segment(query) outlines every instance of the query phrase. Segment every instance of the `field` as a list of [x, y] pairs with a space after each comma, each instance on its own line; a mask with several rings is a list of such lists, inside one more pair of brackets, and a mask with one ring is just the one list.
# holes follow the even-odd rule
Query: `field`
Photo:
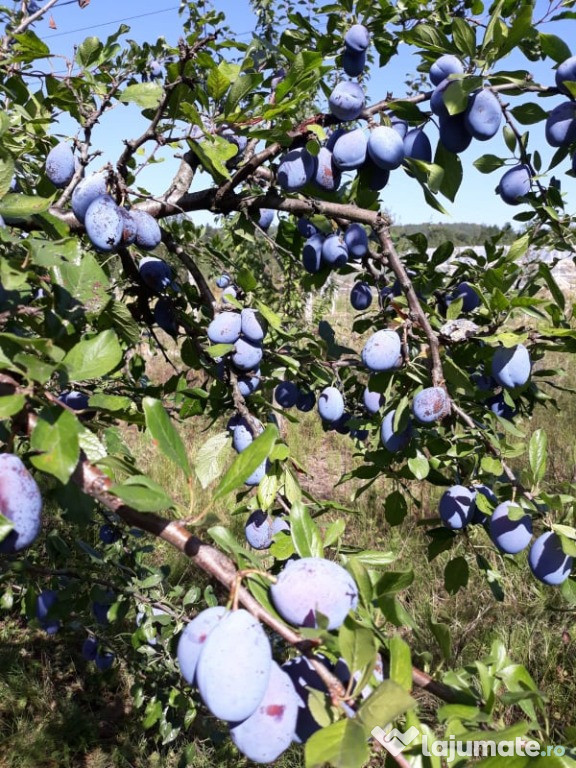
[[[449, 556], [443, 552], [430, 563], [427, 558], [427, 526], [422, 522], [436, 516], [437, 495], [431, 495], [427, 483], [412, 483], [407, 517], [399, 525], [390, 525], [384, 513], [384, 500], [393, 487], [380, 480], [356, 500], [357, 483], [337, 484], [340, 476], [355, 467], [354, 443], [346, 436], [323, 432], [316, 413], [305, 414], [298, 426], [284, 419], [286, 435], [304, 469], [303, 484], [314, 496], [332, 498], [353, 510], [347, 521], [346, 542], [362, 548], [378, 548], [399, 553], [392, 569], [403, 570], [403, 563], [414, 563], [415, 582], [400, 594], [401, 603], [413, 619], [415, 625], [398, 630], [413, 648], [413, 663], [440, 679], [448, 659], [451, 666], [464, 665], [489, 653], [494, 640], [503, 641], [514, 661], [525, 665], [548, 698], [549, 722], [544, 724], [546, 740], [554, 744], [566, 744], [565, 726], [576, 722], [576, 628], [573, 609], [552, 589], [539, 589], [529, 576], [525, 556], [506, 560], [494, 553], [483, 530], [477, 528], [461, 538], [453, 554], [466, 556], [472, 572], [468, 588], [450, 596], [444, 587], [444, 567]], [[0, 630], [0, 768], [172, 768], [218, 766], [230, 768], [247, 764], [235, 751], [223, 733], [221, 743], [207, 740], [201, 716], [197, 718], [186, 735], [162, 747], [153, 730], [146, 734], [141, 725], [142, 713], [131, 708], [129, 691], [136, 679], [123, 659], [107, 674], [98, 673], [82, 659], [74, 626], [52, 637], [30, 628], [17, 610], [4, 610]], [[571, 390], [552, 393], [558, 403], [539, 406], [531, 420], [521, 420], [518, 426], [528, 434], [544, 427], [549, 439], [548, 487], [559, 491], [576, 477], [576, 401]], [[158, 462], [155, 451], [142, 433], [129, 432], [130, 445], [142, 468], [183, 502], [188, 490], [169, 465]], [[152, 557], [170, 567], [169, 583], [204, 588], [205, 582], [182, 557], [160, 545]], [[487, 556], [498, 574], [503, 598], [498, 602], [474, 560], [477, 553]], [[349, 334], [350, 318], [345, 297], [338, 296], [331, 319], [339, 339]], [[545, 360], [546, 367], [566, 370], [560, 382], [565, 390], [576, 389], [576, 362], [570, 358]], [[197, 426], [184, 430], [190, 456], [194, 457], [209, 435], [225, 426], [221, 423], [200, 431]], [[153, 380], [169, 376], [169, 368], [161, 358], [153, 359], [149, 374]], [[194, 488], [196, 510], [205, 510], [210, 504], [210, 489], [205, 490]], [[213, 505], [202, 525], [226, 519], [224, 506]], [[285, 768], [301, 765], [301, 753], [295, 748], [278, 763]], [[420, 719], [439, 704], [429, 696], [420, 696]], [[499, 712], [501, 724], [513, 723], [520, 712], [511, 706]], [[451, 643], [439, 643], [435, 625], [450, 627]], [[121, 632], [133, 632], [133, 617], [126, 618]], [[243, 517], [234, 522], [240, 538]]]

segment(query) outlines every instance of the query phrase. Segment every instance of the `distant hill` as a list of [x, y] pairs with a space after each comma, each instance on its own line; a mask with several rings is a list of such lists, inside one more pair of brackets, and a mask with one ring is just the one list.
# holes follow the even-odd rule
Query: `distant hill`
[[502, 233], [501, 244], [511, 244], [518, 235], [509, 223], [502, 226], [460, 222], [453, 223], [432, 223], [397, 225], [393, 225], [391, 229], [392, 234], [396, 239], [418, 233], [424, 234], [428, 240], [429, 248], [435, 248], [447, 240], [451, 241], [455, 246], [470, 246], [481, 245], [488, 239]]

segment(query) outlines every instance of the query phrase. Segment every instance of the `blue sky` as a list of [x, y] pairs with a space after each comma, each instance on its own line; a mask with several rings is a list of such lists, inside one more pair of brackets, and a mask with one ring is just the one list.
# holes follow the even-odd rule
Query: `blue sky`
[[[80, 9], [76, 2], [54, 7], [52, 14], [56, 29], [50, 29], [46, 19], [37, 24], [37, 32], [50, 46], [53, 52], [72, 58], [74, 46], [86, 36], [95, 35], [104, 38], [115, 30], [121, 21], [132, 28], [127, 37], [140, 42], [153, 42], [162, 35], [171, 45], [177, 42], [180, 32], [179, 1], [173, 0], [143, 4], [141, 0], [92, 0], [86, 8]], [[416, 223], [430, 221], [465, 221], [503, 225], [522, 209], [506, 206], [494, 192], [501, 172], [485, 175], [479, 173], [471, 163], [483, 153], [509, 156], [502, 139], [497, 137], [487, 142], [475, 142], [461, 155], [465, 178], [455, 203], [441, 200], [451, 215], [446, 218], [431, 210], [425, 203], [418, 185], [401, 170], [392, 173], [390, 183], [382, 192], [382, 204], [398, 223]], [[122, 139], [138, 135], [142, 128], [139, 115], [133, 107], [120, 106], [108, 114], [94, 133], [95, 144], [103, 151], [98, 164], [117, 158], [122, 148]], [[368, 101], [380, 99], [389, 91], [400, 94], [406, 75], [415, 70], [419, 60], [406, 46], [382, 71], [374, 71], [368, 84]], [[254, 18], [247, 0], [213, 0], [213, 6], [226, 14], [228, 24], [239, 39], [248, 41]], [[534, 64], [525, 60], [518, 52], [513, 52], [503, 64], [502, 69], [530, 68], [538, 82], [552, 85], [554, 81], [553, 64], [550, 60]], [[176, 166], [164, 151], [165, 162], [148, 167], [137, 180], [153, 193], [160, 192]], [[560, 177], [569, 205], [567, 210], [573, 210], [576, 204], [576, 179], [566, 176], [567, 164], [555, 172]], [[559, 35], [570, 44], [576, 29], [576, 21], [566, 21], [549, 26], [546, 31]], [[530, 126], [530, 132], [546, 163], [552, 152], [545, 144], [543, 126]], [[539, 101], [546, 110], [563, 100], [562, 96]], [[53, 64], [55, 71], [64, 71], [66, 62], [61, 58]], [[427, 130], [434, 147], [437, 139], [436, 129], [432, 125]], [[195, 181], [195, 189], [205, 186], [208, 180], [206, 176]], [[60, 127], [63, 135], [72, 130], [70, 124], [62, 123]], [[198, 222], [207, 221], [206, 217], [198, 214]], [[548, 3], [537, 2], [543, 7]]]

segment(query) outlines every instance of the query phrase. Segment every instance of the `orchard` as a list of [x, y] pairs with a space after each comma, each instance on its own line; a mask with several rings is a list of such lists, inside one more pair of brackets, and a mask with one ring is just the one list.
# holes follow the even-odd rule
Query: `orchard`
[[[576, 237], [571, 205], [576, 172], [576, 56], [562, 35], [576, 23], [572, 0], [543, 3], [469, 0], [309, 2], [250, 0], [257, 24], [248, 36], [236, 35], [216, 2], [180, 2], [180, 39], [136, 43], [125, 24], [105, 38], [79, 37], [64, 72], [39, 31], [42, 19], [63, 20], [67, 3], [24, 1], [0, 8], [4, 30], [0, 43], [0, 605], [5, 645], [9, 626], [25, 643], [43, 641], [43, 658], [62, 653], [85, 679], [98, 677], [98, 693], [121, 688], [127, 710], [162, 765], [398, 766], [442, 766], [444, 752], [429, 753], [430, 740], [492, 743], [494, 750], [455, 756], [450, 765], [527, 766], [575, 766], [574, 647], [569, 631], [576, 606], [576, 485], [551, 479], [548, 444], [574, 391], [563, 374], [576, 348], [573, 306], [545, 252], [573, 259]], [[421, 207], [444, 215], [469, 174], [490, 176], [492, 194], [514, 222], [512, 243], [503, 241], [504, 229], [473, 249], [457, 250], [450, 239], [431, 249], [423, 232], [396, 237], [386, 194], [395, 177], [406, 179]], [[498, 610], [512, 584], [522, 584], [522, 618], [537, 628], [562, 620], [566, 629], [548, 633], [550, 665], [560, 673], [567, 703], [561, 716], [548, 678], [498, 632]], [[323, 495], [315, 492], [314, 474], [327, 471], [326, 445], [352, 458], [349, 470]], [[102, 162], [100, 142], [110, 118], [125, 110], [124, 143], [114, 160]], [[389, 77], [379, 100], [368, 96], [405, 49], [412, 53], [410, 80]], [[491, 641], [471, 657], [464, 650], [482, 623], [485, 611], [494, 623]], [[337, 327], [327, 297], [345, 283], [347, 328]], [[363, 540], [358, 510], [362, 503], [377, 542]], [[169, 156], [175, 170], [167, 184], [151, 171]], [[464, 606], [478, 615], [454, 644]], [[99, 2], [79, 2], [88, 23]], [[442, 563], [443, 585], [428, 576]], [[542, 412], [549, 428], [530, 428]], [[395, 727], [406, 741], [384, 738]], [[131, 765], [116, 754], [106, 765]], [[308, 442], [317, 428], [322, 449]]]

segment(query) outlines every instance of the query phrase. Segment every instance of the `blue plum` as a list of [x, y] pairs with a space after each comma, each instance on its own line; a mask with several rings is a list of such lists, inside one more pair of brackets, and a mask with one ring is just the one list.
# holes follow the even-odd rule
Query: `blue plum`
[[142, 280], [150, 289], [158, 293], [162, 292], [172, 284], [173, 278], [172, 268], [162, 259], [152, 256], [146, 256], [141, 259], [138, 266], [139, 273]]
[[232, 356], [232, 361], [235, 367], [242, 371], [249, 371], [257, 369], [262, 359], [263, 353], [261, 346], [244, 338], [240, 338], [235, 342], [234, 349]]
[[115, 251], [121, 241], [124, 229], [124, 223], [123, 218], [115, 201], [110, 195], [101, 195], [91, 202], [86, 211], [84, 222], [87, 234], [93, 246], [99, 251], [107, 253]]
[[273, 661], [271, 665], [270, 674], [267, 688], [262, 699], [254, 713], [244, 721], [231, 725], [230, 734], [233, 742], [243, 755], [254, 762], [261, 764], [267, 764], [274, 761], [290, 746], [295, 732], [299, 706], [299, 698], [290, 677]]
[[463, 74], [464, 68], [462, 63], [459, 58], [452, 54], [444, 54], [437, 59], [431, 66], [429, 72], [430, 81], [436, 86], [440, 84], [445, 79], [454, 74]]
[[436, 86], [430, 97], [430, 110], [441, 119], [448, 117], [450, 114], [444, 100], [444, 94], [451, 82], [449, 79], [444, 79]]
[[37, 483], [21, 461], [19, 457], [8, 453], [0, 453], [0, 513], [12, 523], [13, 527], [7, 536], [0, 543], [0, 553], [13, 554], [31, 545], [39, 534], [41, 527], [42, 499]]
[[231, 276], [225, 273], [221, 275], [216, 279], [216, 284], [219, 288], [224, 289], [231, 285]]
[[335, 422], [344, 414], [344, 402], [341, 392], [335, 387], [331, 386], [322, 390], [318, 399], [318, 411], [322, 419], [328, 422]]
[[450, 304], [458, 300], [462, 300], [462, 312], [470, 312], [477, 308], [480, 304], [480, 298], [472, 286], [464, 281], [457, 285], [454, 291], [447, 299], [447, 304]]
[[364, 51], [370, 46], [370, 34], [367, 28], [361, 24], [354, 24], [349, 28], [345, 34], [344, 41], [346, 47], [354, 51]]
[[439, 420], [449, 413], [450, 409], [450, 399], [446, 391], [441, 387], [435, 386], [424, 389], [415, 396], [412, 403], [412, 412], [419, 422], [425, 424], [429, 424]]
[[43, 630], [48, 634], [55, 634], [60, 629], [61, 623], [59, 619], [50, 616], [51, 611], [58, 601], [58, 593], [53, 590], [43, 590], [36, 598], [35, 614]]
[[404, 159], [404, 143], [398, 132], [391, 127], [381, 125], [373, 129], [370, 134], [368, 141], [368, 154], [375, 164], [382, 169], [387, 170], [393, 170], [401, 165]]
[[213, 606], [202, 611], [186, 625], [179, 639], [177, 647], [177, 657], [181, 673], [187, 683], [194, 684], [195, 680], [197, 664], [206, 639], [217, 624], [228, 612], [224, 606]]
[[84, 641], [82, 647], [81, 653], [83, 658], [88, 661], [95, 661], [97, 654], [99, 646], [99, 642], [97, 638], [93, 635], [89, 635]]
[[339, 82], [332, 91], [329, 97], [329, 107], [331, 114], [343, 121], [349, 121], [354, 120], [359, 117], [365, 106], [365, 96], [362, 87], [357, 83], [343, 80]]
[[236, 299], [238, 295], [238, 290], [237, 286], [233, 285], [228, 285], [223, 291], [221, 299], [224, 304], [230, 303], [229, 298]]
[[368, 236], [363, 226], [357, 223], [352, 223], [347, 228], [344, 234], [344, 241], [349, 253], [349, 258], [354, 260], [362, 257], [367, 254], [369, 245], [368, 242]]
[[496, 190], [504, 202], [510, 205], [517, 205], [522, 202], [521, 198], [528, 194], [531, 188], [532, 178], [529, 166], [525, 164], [518, 164], [505, 172], [501, 178]]
[[250, 341], [255, 342], [261, 342], [265, 337], [267, 330], [267, 325], [266, 321], [258, 311], [252, 308], [247, 307], [242, 309], [240, 314], [241, 320], [241, 330], [244, 337]]
[[74, 410], [83, 410], [88, 408], [89, 399], [89, 395], [75, 390], [66, 390], [59, 395], [58, 399], [63, 403]]
[[122, 244], [127, 246], [135, 243], [137, 232], [137, 225], [132, 213], [122, 206], [118, 206], [118, 210], [123, 220]]
[[259, 214], [258, 222], [258, 226], [265, 231], [267, 231], [271, 225], [274, 219], [275, 211], [272, 209], [260, 209]]
[[74, 189], [71, 200], [71, 205], [75, 216], [80, 222], [84, 222], [87, 209], [92, 202], [98, 197], [107, 194], [107, 187], [108, 173], [105, 171], [96, 172], [81, 180]]
[[312, 391], [299, 389], [298, 397], [296, 403], [296, 408], [302, 412], [310, 412], [314, 407], [316, 403], [316, 399], [315, 395]]
[[102, 651], [98, 650], [96, 656], [94, 660], [97, 668], [101, 671], [107, 671], [111, 667], [113, 663], [115, 658], [115, 654], [110, 651]]
[[493, 377], [500, 386], [511, 389], [525, 385], [529, 381], [531, 370], [531, 362], [529, 353], [526, 347], [522, 343], [511, 347], [498, 347], [495, 351], [492, 360], [492, 366], [491, 371]]
[[276, 582], [270, 588], [270, 594], [274, 605], [279, 614], [288, 622], [297, 626], [316, 627], [317, 623], [316, 613], [320, 613], [328, 619], [328, 629], [337, 629], [351, 610], [355, 610], [358, 600], [358, 590], [353, 578], [343, 567], [332, 561], [316, 557], [306, 557], [298, 560], [290, 561], [279, 574]]
[[72, 149], [67, 142], [60, 142], [50, 150], [46, 158], [45, 167], [47, 176], [54, 186], [61, 188], [66, 187], [73, 178], [75, 170], [75, 161]]
[[144, 250], [153, 250], [160, 244], [162, 237], [162, 231], [156, 219], [148, 213], [136, 208], [131, 209], [130, 214], [136, 225], [136, 235], [135, 242], [137, 246]]
[[284, 408], [291, 408], [296, 405], [297, 399], [298, 401], [299, 390], [297, 386], [293, 381], [286, 380], [279, 383], [276, 388], [274, 394], [276, 400], [279, 405]]
[[222, 343], [234, 344], [240, 338], [241, 328], [241, 317], [240, 313], [233, 311], [225, 311], [217, 314], [210, 323], [207, 330], [207, 335], [210, 341], [215, 344]]
[[366, 63], [366, 51], [354, 51], [353, 49], [346, 47], [342, 55], [341, 63], [344, 71], [349, 77], [356, 77], [363, 73]]
[[266, 460], [259, 465], [245, 481], [245, 485], [252, 487], [259, 485], [265, 476], [268, 470], [269, 466], [269, 462]]
[[243, 608], [228, 613], [219, 620], [204, 642], [196, 668], [196, 683], [204, 704], [215, 717], [236, 723], [244, 720], [253, 714], [261, 702], [267, 689], [271, 671], [272, 657], [270, 643], [259, 621]]
[[297, 229], [298, 233], [307, 239], [318, 233], [318, 229], [310, 220], [303, 216], [298, 219], [297, 225]]
[[481, 510], [478, 504], [478, 497], [480, 496], [484, 497], [492, 508], [497, 507], [497, 499], [492, 490], [485, 485], [481, 484], [474, 487], [475, 496], [472, 506], [472, 513], [471, 524], [477, 525], [488, 526], [491, 516]]
[[465, 114], [465, 122], [468, 132], [477, 140], [484, 141], [493, 137], [497, 132], [500, 126], [502, 118], [502, 108], [498, 99], [494, 92], [487, 88], [483, 88], [470, 96], [467, 108]]
[[348, 251], [344, 239], [341, 235], [334, 233], [325, 238], [322, 245], [322, 261], [331, 267], [338, 268], [344, 266], [348, 260]]
[[162, 77], [163, 71], [162, 66], [157, 59], [153, 59], [149, 62], [148, 69], [151, 79], [158, 79]]
[[317, 165], [316, 159], [305, 148], [302, 147], [291, 150], [281, 158], [277, 173], [277, 180], [280, 187], [285, 191], [292, 192], [302, 189], [306, 184], [312, 180], [315, 174]]
[[507, 403], [502, 393], [498, 393], [485, 402], [493, 413], [500, 417], [511, 421], [517, 414], [518, 410]]
[[174, 337], [178, 336], [179, 323], [177, 314], [174, 305], [170, 299], [166, 297], [162, 297], [158, 299], [154, 308], [154, 320], [157, 325], [168, 334]]
[[272, 517], [270, 528], [273, 536], [278, 533], [286, 531], [289, 532], [290, 530], [290, 526], [288, 522], [282, 517]]
[[472, 141], [472, 137], [467, 128], [464, 113], [459, 113], [454, 115], [445, 115], [439, 118], [439, 138], [441, 143], [447, 150], [456, 154], [463, 152], [468, 148]]
[[365, 387], [363, 394], [363, 403], [366, 410], [373, 415], [378, 413], [384, 403], [384, 397], [381, 393], [369, 390], [369, 387]]
[[[251, 427], [243, 417], [233, 417], [229, 422], [228, 426], [232, 434], [232, 441], [234, 449], [239, 453], [243, 451], [253, 442], [254, 438]], [[258, 429], [258, 435], [264, 430], [261, 424]]]
[[248, 544], [253, 548], [258, 550], [270, 548], [272, 541], [271, 521], [267, 513], [260, 509], [258, 509], [251, 513], [246, 522], [245, 527], [245, 534]]
[[367, 152], [368, 138], [365, 132], [362, 128], [357, 128], [353, 130], [343, 132], [334, 144], [333, 155], [333, 159], [336, 166], [342, 170], [351, 170], [358, 169], [365, 161]]
[[261, 375], [259, 370], [252, 375], [239, 376], [237, 380], [240, 393], [243, 397], [248, 397], [254, 393], [259, 387], [261, 383]]
[[325, 239], [324, 235], [320, 233], [317, 233], [310, 236], [303, 246], [302, 259], [305, 270], [311, 274], [315, 274], [320, 271], [322, 260], [322, 249]]
[[339, 170], [335, 165], [332, 153], [325, 147], [321, 147], [317, 158], [316, 169], [314, 177], [315, 184], [321, 189], [328, 191], [336, 191], [340, 185], [341, 181], [341, 174]]
[[445, 526], [453, 530], [459, 530], [465, 528], [472, 520], [474, 509], [474, 505], [475, 491], [461, 485], [455, 485], [445, 491], [442, 496], [439, 503], [439, 510], [440, 516]]
[[379, 167], [368, 155], [361, 169], [362, 177], [370, 190], [374, 191], [378, 191], [384, 188], [388, 183], [390, 175], [390, 171]]
[[103, 524], [99, 530], [99, 537], [100, 541], [104, 543], [109, 545], [114, 543], [119, 540], [121, 536], [120, 532], [117, 527], [110, 524]]
[[576, 104], [571, 101], [565, 101], [553, 108], [550, 112], [546, 120], [545, 127], [545, 134], [546, 140], [550, 146], [555, 147], [567, 146], [573, 143], [576, 139]]
[[404, 140], [409, 129], [409, 125], [407, 121], [392, 114], [390, 118], [390, 125]]
[[518, 508], [518, 505], [510, 501], [505, 501], [497, 506], [490, 519], [489, 526], [489, 534], [491, 539], [501, 551], [510, 554], [516, 554], [525, 549], [529, 544], [532, 537], [532, 520], [529, 514], [524, 515], [518, 519], [514, 520], [510, 518], [509, 513], [511, 508]]
[[567, 82], [576, 82], [576, 56], [571, 56], [559, 64], [555, 73], [555, 79], [558, 89], [563, 93], [570, 95], [572, 94], [565, 84]]
[[394, 431], [394, 422], [396, 410], [387, 413], [384, 417], [381, 427], [381, 440], [384, 446], [389, 452], [394, 453], [402, 451], [409, 443], [413, 434], [413, 428], [412, 421], [408, 420], [406, 427], [400, 431]]
[[353, 308], [359, 311], [368, 309], [371, 304], [373, 299], [371, 286], [365, 282], [361, 281], [356, 283], [355, 283], [350, 292], [350, 302]]
[[432, 149], [429, 138], [421, 128], [415, 128], [408, 131], [403, 140], [405, 158], [410, 158], [430, 163], [432, 160]]
[[364, 364], [370, 371], [387, 371], [392, 370], [398, 367], [401, 360], [401, 343], [400, 338], [397, 332], [392, 330], [381, 330], [374, 333], [366, 342], [361, 353], [361, 357]]
[[531, 571], [538, 580], [550, 586], [557, 586], [563, 583], [569, 577], [573, 567], [573, 558], [563, 551], [561, 539], [554, 531], [548, 531], [535, 539], [529, 551], [528, 560]]

